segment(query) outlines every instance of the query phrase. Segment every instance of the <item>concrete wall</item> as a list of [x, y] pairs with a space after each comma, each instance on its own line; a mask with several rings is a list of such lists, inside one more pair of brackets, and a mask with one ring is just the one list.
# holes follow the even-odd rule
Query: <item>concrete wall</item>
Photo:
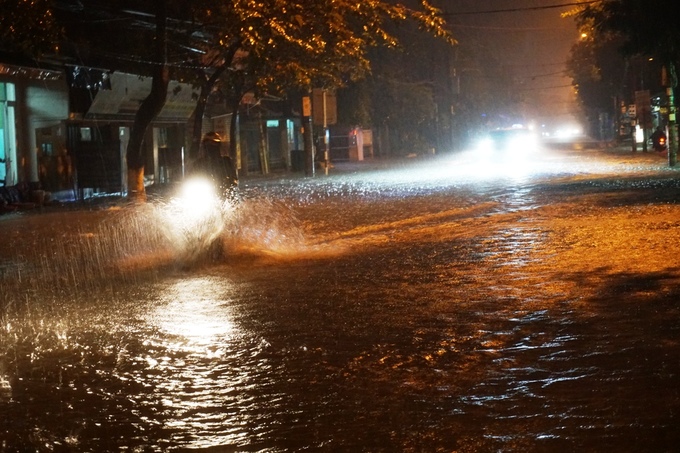
[[69, 109], [68, 91], [64, 80], [50, 81], [42, 81], [30, 80], [25, 82], [24, 99], [17, 101], [23, 102], [22, 117], [17, 119], [17, 123], [22, 121], [25, 126], [20, 142], [25, 149], [20, 150], [25, 156], [25, 175], [31, 182], [38, 181], [38, 155], [39, 151], [35, 130], [50, 127], [65, 134], [64, 128], [59, 126], [68, 119]]

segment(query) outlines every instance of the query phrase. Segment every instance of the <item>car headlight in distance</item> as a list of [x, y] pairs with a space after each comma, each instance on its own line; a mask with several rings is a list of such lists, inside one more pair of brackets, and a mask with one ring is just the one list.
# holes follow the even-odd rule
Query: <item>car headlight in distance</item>
[[538, 141], [536, 137], [533, 133], [529, 132], [526, 132], [519, 134], [515, 137], [513, 145], [514, 150], [521, 153], [534, 152], [538, 147]]
[[474, 149], [479, 152], [485, 153], [489, 153], [493, 150], [495, 145], [494, 141], [489, 137], [484, 137], [479, 139], [475, 142]]
[[526, 129], [511, 128], [513, 129], [497, 129], [489, 133], [490, 144], [488, 146], [495, 151], [511, 156], [514, 155], [521, 155], [535, 151], [538, 147], [538, 141], [535, 134], [531, 131]]

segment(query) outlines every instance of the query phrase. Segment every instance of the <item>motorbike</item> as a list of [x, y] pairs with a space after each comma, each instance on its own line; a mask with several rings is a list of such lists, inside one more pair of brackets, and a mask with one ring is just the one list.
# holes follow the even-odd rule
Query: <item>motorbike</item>
[[167, 213], [170, 218], [170, 228], [173, 234], [172, 240], [176, 248], [180, 253], [180, 259], [184, 262], [196, 261], [201, 258], [219, 259], [223, 254], [222, 236], [229, 212], [234, 209], [236, 201], [235, 190], [223, 191], [212, 179], [198, 175], [187, 178], [180, 184], [176, 193], [172, 196], [168, 205]]
[[667, 148], [667, 138], [665, 133], [661, 130], [657, 130], [651, 137], [652, 141], [652, 146], [654, 150], [658, 152], [664, 152]]

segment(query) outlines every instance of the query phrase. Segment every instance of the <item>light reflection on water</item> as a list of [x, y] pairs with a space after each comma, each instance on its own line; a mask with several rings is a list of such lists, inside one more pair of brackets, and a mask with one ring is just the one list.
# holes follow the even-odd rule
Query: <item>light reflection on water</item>
[[159, 297], [159, 306], [147, 317], [147, 322], [154, 325], [166, 334], [180, 336], [186, 340], [186, 348], [195, 345], [200, 346], [229, 340], [230, 335], [234, 334], [234, 327], [229, 314], [229, 301], [216, 299], [219, 293], [216, 289], [222, 289], [223, 279], [218, 286], [215, 281], [208, 277], [197, 277], [179, 280], [168, 286]]
[[[238, 445], [247, 443], [249, 418], [247, 408], [254, 403], [244, 390], [259, 367], [266, 367], [265, 361], [256, 359], [249, 364], [235, 359], [250, 350], [251, 357], [257, 357], [262, 344], [247, 338], [234, 322], [230, 297], [231, 288], [228, 279], [205, 276], [189, 276], [159, 287], [151, 310], [146, 313], [144, 320], [154, 334], [146, 339], [147, 349], [157, 354], [145, 356], [148, 367], [135, 378], [155, 388], [166, 417], [164, 424], [171, 434], [171, 440], [182, 444], [187, 448], [208, 448], [212, 446]], [[242, 410], [230, 410], [237, 407]]]
[[[62, 245], [56, 249], [66, 258], [46, 258], [37, 266], [45, 277], [44, 300], [27, 291], [30, 313], [7, 311], [0, 337], [4, 351], [0, 365], [1, 441], [20, 446], [48, 445], [52, 450], [117, 451], [165, 451], [223, 447], [235, 451], [563, 451], [586, 450], [647, 445], [639, 436], [654, 438], [660, 446], [671, 445], [672, 412], [677, 406], [677, 344], [670, 300], [629, 291], [609, 301], [606, 285], [592, 282], [577, 288], [565, 281], [568, 270], [541, 265], [537, 251], [550, 239], [537, 226], [518, 220], [539, 205], [533, 187], [484, 189], [477, 197], [451, 192], [422, 194], [422, 187], [406, 187], [426, 174], [402, 172], [389, 183], [314, 183], [326, 197], [302, 223], [288, 209], [266, 198], [245, 202], [235, 215], [240, 221], [226, 226], [242, 248], [253, 252], [207, 268], [172, 269], [149, 280], [126, 277], [122, 286], [90, 284], [78, 292], [59, 285], [63, 268], [77, 284], [80, 270], [109, 261], [126, 260], [131, 269], [168, 247], [168, 237], [148, 232], [154, 221], [136, 214], [132, 238], [125, 218], [82, 237], [77, 253]], [[321, 252], [308, 245], [310, 240], [328, 247]], [[442, 186], [450, 175], [434, 174]], [[394, 197], [387, 203], [382, 189]], [[356, 195], [349, 204], [343, 195]]]

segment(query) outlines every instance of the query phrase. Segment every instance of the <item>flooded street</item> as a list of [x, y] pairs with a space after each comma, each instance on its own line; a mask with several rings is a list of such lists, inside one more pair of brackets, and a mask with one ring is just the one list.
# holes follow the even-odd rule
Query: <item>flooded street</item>
[[554, 149], [515, 168], [504, 162], [478, 164], [463, 155], [391, 163], [341, 164], [330, 176], [246, 179], [241, 204], [232, 208], [222, 234], [224, 258], [191, 260], [163, 204], [88, 211], [59, 210], [0, 217], [0, 232], [19, 243], [0, 245], [0, 451], [77, 452], [129, 451], [292, 452], [544, 452], [565, 451], [672, 452], [680, 446], [680, 205], [680, 179], [659, 156], [589, 150]]

